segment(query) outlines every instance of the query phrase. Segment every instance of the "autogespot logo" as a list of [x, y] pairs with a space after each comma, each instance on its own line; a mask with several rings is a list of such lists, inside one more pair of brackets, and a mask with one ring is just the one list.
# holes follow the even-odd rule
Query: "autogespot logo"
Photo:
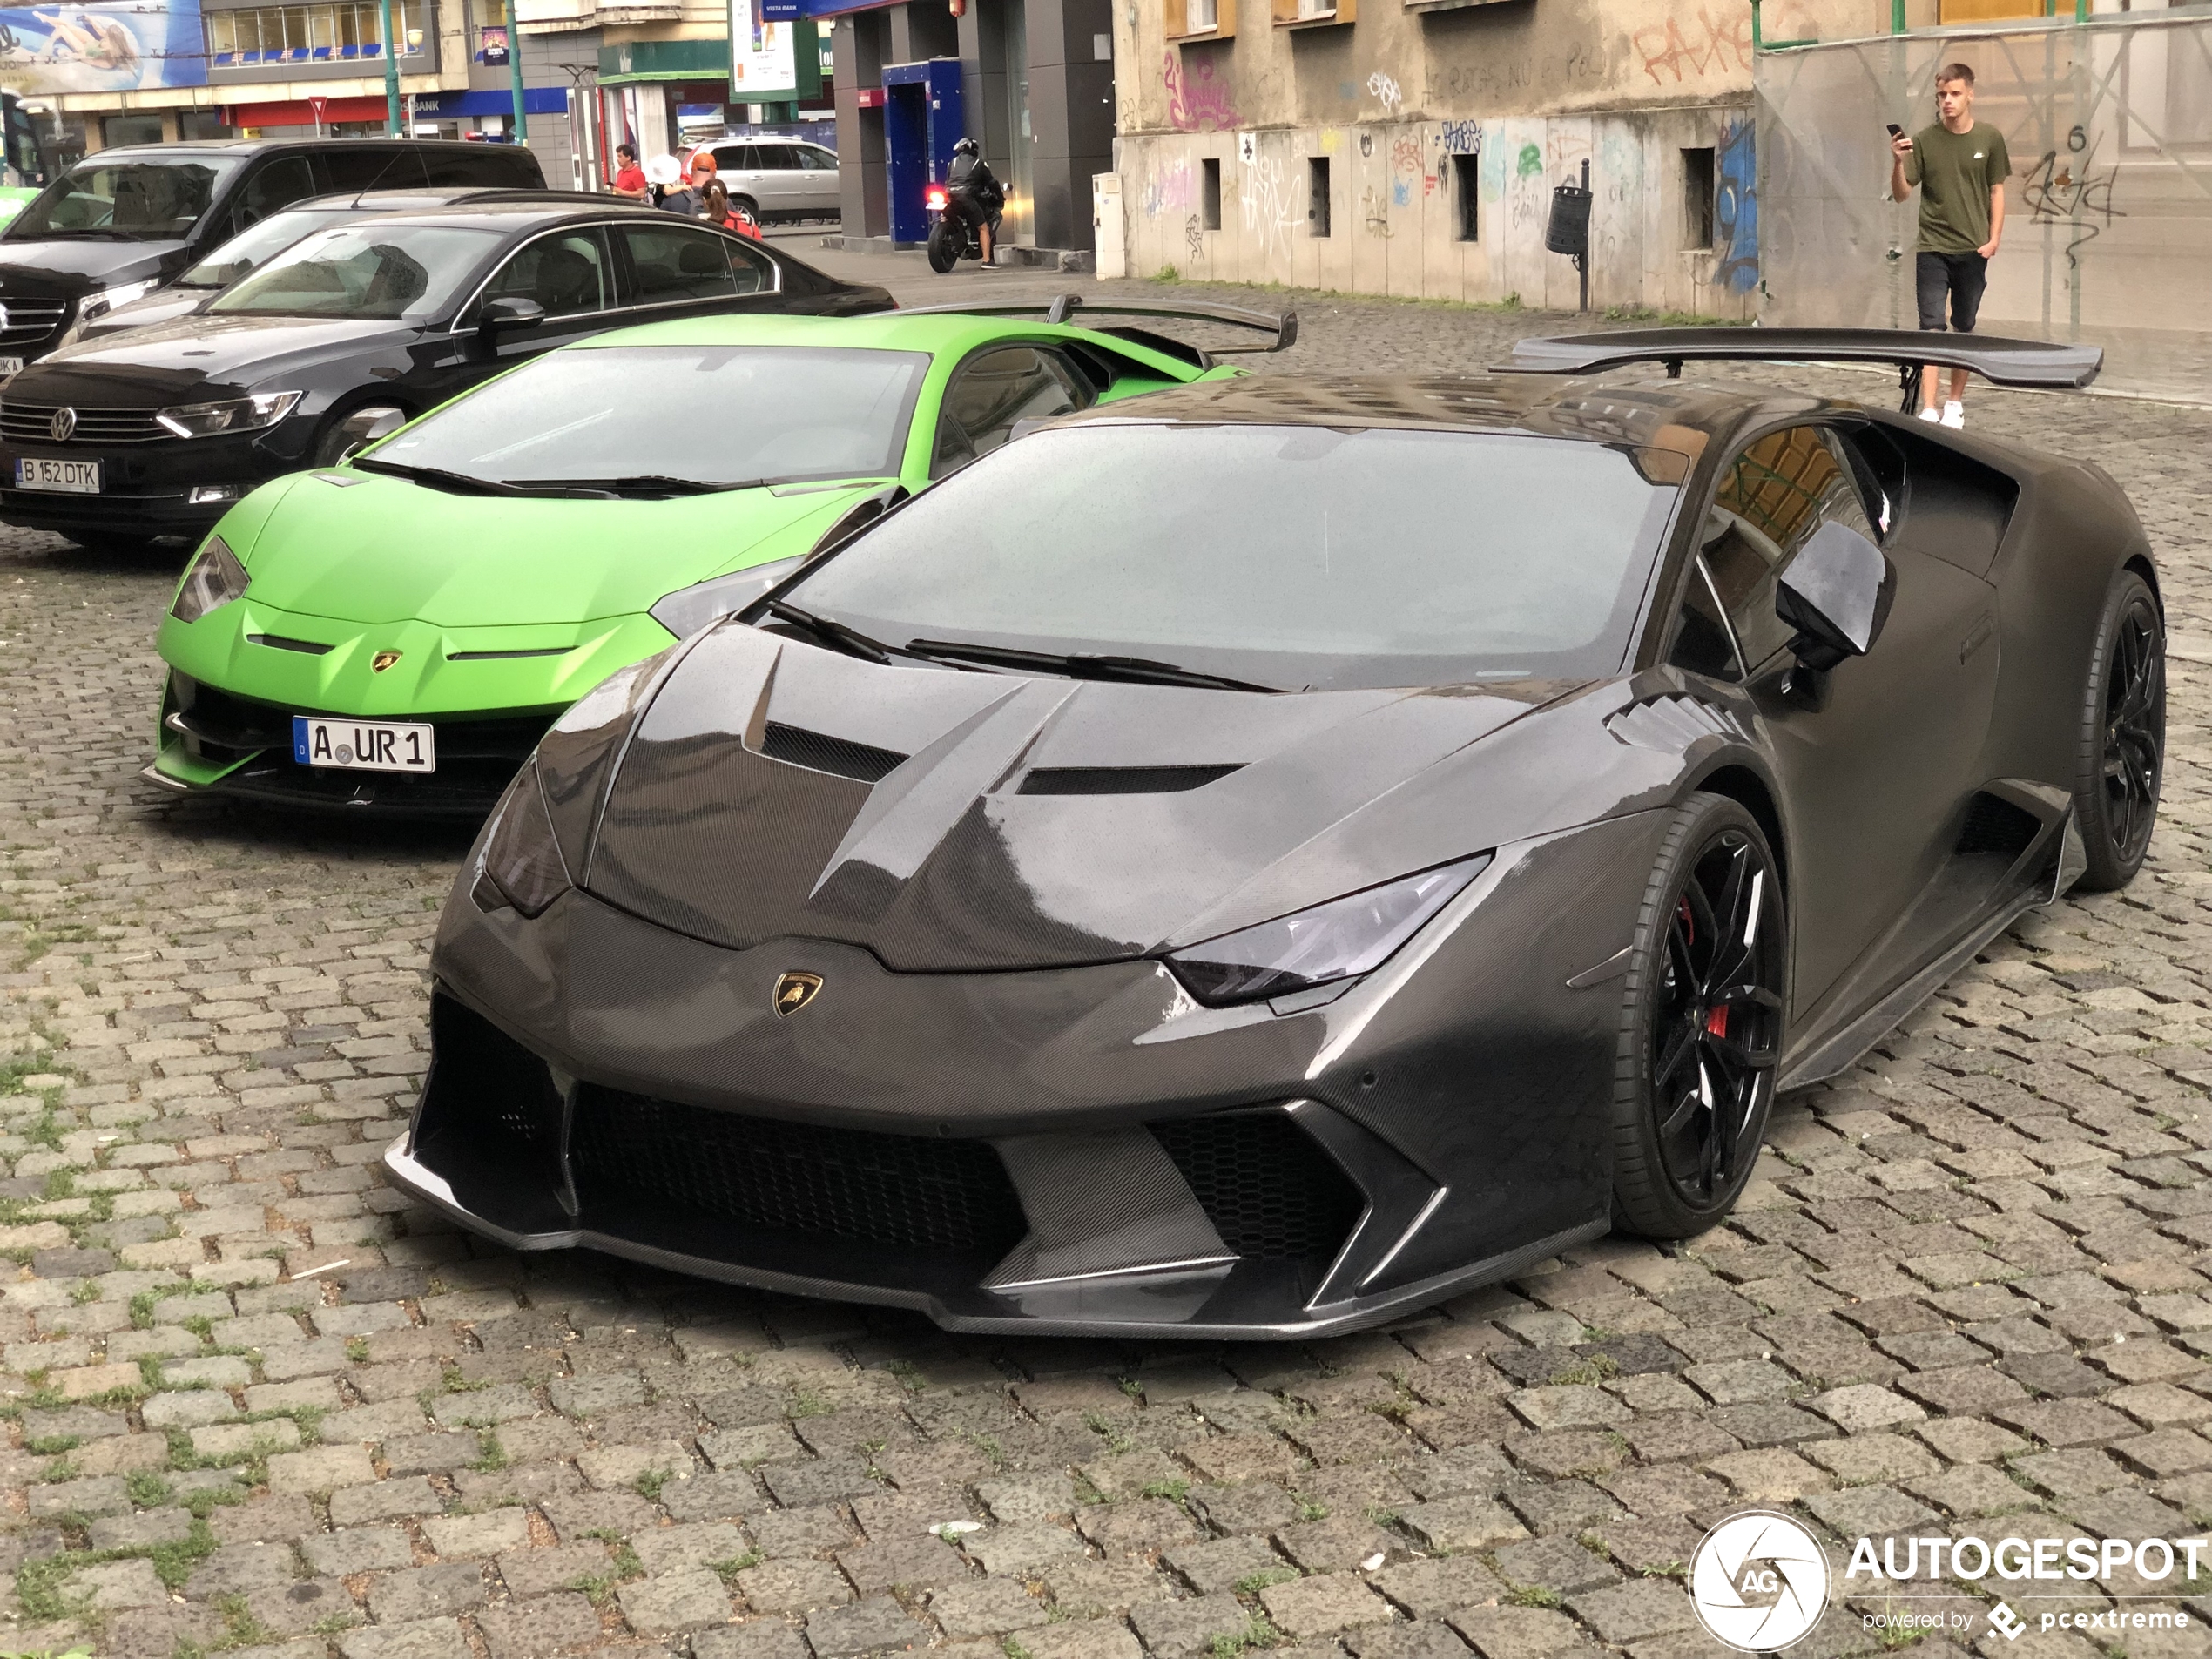
[[1825, 1609], [1829, 1590], [1829, 1567], [1820, 1543], [1804, 1525], [1784, 1514], [1753, 1510], [1729, 1518], [1707, 1533], [1693, 1555], [1689, 1588], [1693, 1607], [1708, 1632], [1727, 1646], [1748, 1652], [1773, 1652], [1791, 1646], [1811, 1632]]

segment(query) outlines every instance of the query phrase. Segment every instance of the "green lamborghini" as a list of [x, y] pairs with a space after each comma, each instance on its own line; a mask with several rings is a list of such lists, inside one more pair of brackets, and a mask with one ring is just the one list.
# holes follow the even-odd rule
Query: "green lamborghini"
[[[487, 811], [554, 718], [611, 673], [742, 607], [808, 556], [1042, 419], [1168, 386], [1242, 372], [1148, 327], [1104, 318], [1176, 316], [1265, 332], [1271, 351], [1295, 339], [1295, 320], [1204, 306], [1090, 306], [1068, 296], [1051, 303], [840, 319], [720, 316], [608, 333], [546, 354], [374, 442], [343, 462], [267, 482], [229, 510], [189, 563], [158, 637], [167, 673], [151, 779], [166, 786], [306, 805], [471, 815]], [[1080, 307], [1102, 320], [1083, 327], [1065, 320]]]

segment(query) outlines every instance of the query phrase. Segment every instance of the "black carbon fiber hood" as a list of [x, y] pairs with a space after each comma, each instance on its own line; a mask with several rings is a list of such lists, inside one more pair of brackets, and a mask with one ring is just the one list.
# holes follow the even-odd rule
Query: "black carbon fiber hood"
[[[778, 936], [833, 940], [867, 948], [894, 971], [975, 970], [1069, 966], [1126, 958], [1248, 925], [1495, 842], [1458, 843], [1448, 822], [1414, 836], [1372, 833], [1374, 815], [1399, 786], [1569, 688], [1516, 686], [1514, 693], [1368, 691], [1276, 696], [875, 664], [732, 624], [699, 641], [667, 676], [637, 726], [615, 777], [581, 884], [620, 908], [702, 940], [740, 949]], [[1332, 835], [1357, 815], [1369, 833]]]

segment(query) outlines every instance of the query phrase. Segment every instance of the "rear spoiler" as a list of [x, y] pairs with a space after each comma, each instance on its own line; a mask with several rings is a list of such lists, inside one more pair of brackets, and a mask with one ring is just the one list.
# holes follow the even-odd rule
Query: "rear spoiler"
[[1916, 389], [1922, 365], [1970, 370], [1998, 386], [2037, 389], [2080, 389], [2094, 381], [2102, 368], [2103, 350], [2094, 347], [1927, 331], [1800, 327], [1777, 328], [1725, 327], [1636, 330], [1525, 339], [1517, 343], [1506, 370], [1555, 374], [1592, 374], [1636, 363], [1662, 362], [1669, 378], [1678, 378], [1684, 361], [1892, 363], [1901, 370], [1909, 394]]
[[1298, 339], [1298, 319], [1295, 311], [1271, 314], [1202, 302], [1098, 301], [1069, 292], [1045, 301], [1019, 301], [941, 305], [901, 308], [900, 315], [955, 314], [1003, 316], [1040, 314], [1048, 324], [1088, 326], [1074, 318], [1076, 311], [1104, 316], [1128, 316], [1213, 322], [1271, 334], [1271, 342], [1263, 345], [1208, 347], [1210, 355], [1277, 352], [1289, 348]]

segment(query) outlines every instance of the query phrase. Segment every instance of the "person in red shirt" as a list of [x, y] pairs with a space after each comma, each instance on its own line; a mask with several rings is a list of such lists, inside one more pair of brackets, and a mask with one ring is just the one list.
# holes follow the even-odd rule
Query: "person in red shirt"
[[624, 199], [642, 202], [649, 199], [648, 182], [643, 170], [638, 166], [635, 151], [630, 145], [623, 144], [617, 148], [617, 169], [611, 185], [613, 193]]
[[718, 179], [712, 179], [705, 186], [701, 215], [708, 222], [759, 240], [761, 236], [757, 220], [751, 215], [732, 206], [726, 186]]

